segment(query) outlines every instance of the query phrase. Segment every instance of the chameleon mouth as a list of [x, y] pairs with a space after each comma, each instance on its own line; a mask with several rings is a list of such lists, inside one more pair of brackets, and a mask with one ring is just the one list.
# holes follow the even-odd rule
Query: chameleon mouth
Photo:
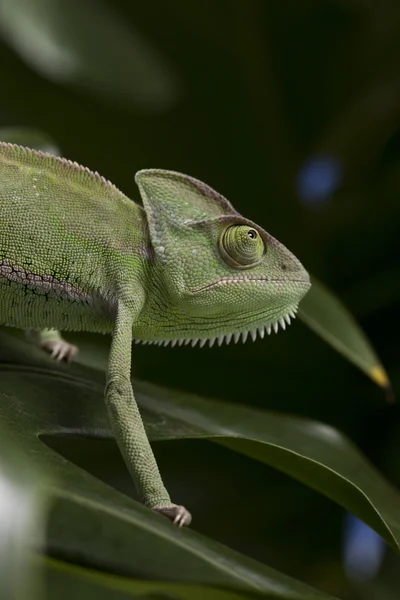
[[310, 287], [310, 283], [309, 279], [305, 280], [306, 279], [283, 279], [266, 277], [243, 275], [237, 275], [233, 276], [227, 276], [220, 279], [214, 282], [205, 285], [192, 291], [193, 294], [195, 294], [208, 290], [223, 286], [237, 283], [250, 282], [260, 281], [268, 283], [271, 282], [271, 283], [286, 284], [290, 281], [290, 283], [294, 283], [301, 284], [308, 288]]
[[281, 317], [274, 322], [265, 326], [260, 326], [244, 331], [202, 338], [203, 337], [193, 338], [180, 338], [164, 340], [148, 340], [134, 339], [135, 344], [143, 344], [165, 346], [171, 345], [172, 347], [186, 345], [196, 346], [198, 344], [201, 348], [207, 344], [211, 347], [216, 343], [220, 346], [223, 344], [237, 343], [241, 340], [244, 343], [250, 337], [254, 342], [259, 336], [262, 340], [266, 334], [269, 335], [273, 332], [278, 334], [279, 327], [284, 330], [291, 324], [291, 319], [295, 319], [298, 307], [294, 306], [285, 316]]

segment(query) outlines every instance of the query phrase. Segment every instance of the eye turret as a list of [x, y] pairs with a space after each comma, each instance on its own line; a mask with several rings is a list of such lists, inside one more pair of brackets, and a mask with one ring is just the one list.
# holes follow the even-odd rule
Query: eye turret
[[266, 248], [263, 240], [257, 230], [247, 225], [231, 225], [223, 232], [220, 238], [219, 243], [220, 250], [223, 258], [229, 265], [239, 269], [250, 268], [258, 264], [263, 258], [266, 252]]

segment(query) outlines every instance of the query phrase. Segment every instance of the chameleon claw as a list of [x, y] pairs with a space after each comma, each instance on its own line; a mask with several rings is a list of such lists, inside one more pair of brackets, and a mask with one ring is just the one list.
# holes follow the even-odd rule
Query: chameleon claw
[[176, 527], [181, 527], [190, 525], [192, 519], [191, 515], [185, 507], [177, 505], [171, 504], [170, 506], [162, 507], [153, 507], [152, 510], [159, 512], [171, 520]]
[[78, 347], [64, 340], [46, 340], [40, 343], [40, 347], [48, 353], [49, 353], [52, 358], [59, 361], [71, 362], [78, 352]]

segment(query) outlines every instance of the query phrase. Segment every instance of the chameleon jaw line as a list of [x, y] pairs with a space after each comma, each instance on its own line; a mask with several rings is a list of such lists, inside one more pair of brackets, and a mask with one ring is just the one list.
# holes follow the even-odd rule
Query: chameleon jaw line
[[267, 333], [269, 335], [273, 332], [278, 333], [280, 326], [284, 331], [287, 326], [291, 324], [291, 319], [295, 319], [298, 308], [294, 307], [285, 316], [266, 326], [261, 326], [241, 332], [234, 333], [202, 338], [180, 338], [164, 340], [148, 340], [134, 339], [135, 344], [167, 346], [171, 345], [172, 347], [186, 345], [190, 345], [194, 348], [198, 343], [200, 347], [204, 347], [208, 343], [211, 348], [216, 342], [220, 347], [223, 343], [228, 344], [232, 341], [237, 344], [240, 340], [244, 343], [250, 337], [254, 342], [259, 336], [262, 340]]

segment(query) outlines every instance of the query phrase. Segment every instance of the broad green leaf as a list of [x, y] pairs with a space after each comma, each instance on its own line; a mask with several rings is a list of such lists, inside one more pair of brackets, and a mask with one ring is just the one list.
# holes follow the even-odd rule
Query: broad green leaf
[[[260, 592], [272, 598], [288, 599], [323, 600], [325, 595], [272, 569], [196, 533], [193, 529], [177, 530], [166, 519], [105, 484], [52, 450], [38, 436], [53, 435], [110, 438], [103, 402], [103, 374], [77, 364], [72, 369], [55, 364], [41, 352], [22, 341], [1, 333], [0, 350], [0, 418], [10, 437], [23, 455], [30, 468], [39, 468], [52, 476], [52, 484], [48, 491], [52, 499], [52, 508], [47, 526], [47, 551], [72, 563], [78, 555], [80, 563], [127, 577], [163, 581], [232, 589], [239, 592]], [[197, 423], [186, 424], [178, 419], [168, 419], [164, 433], [169, 437], [178, 437], [184, 432], [187, 437], [205, 437], [204, 433]], [[162, 416], [144, 409], [150, 436], [158, 438]]]
[[153, 416], [159, 415], [161, 427], [148, 418], [147, 429], [152, 440], [179, 438], [205, 437], [276, 468], [331, 498], [367, 523], [398, 551], [400, 551], [400, 493], [391, 487], [355, 446], [342, 434], [328, 425], [308, 420], [216, 401], [162, 389], [143, 382], [135, 381], [135, 390], [141, 406]]
[[99, 96], [131, 106], [133, 104], [147, 110], [163, 111], [170, 108], [178, 99], [180, 92], [177, 75], [166, 61], [139, 32], [128, 26], [111, 5], [108, 7], [100, 1], [86, 0], [82, 2], [78, 0], [2, 0], [0, 4], [0, 35], [21, 57], [28, 64], [43, 76], [57, 83], [68, 84], [84, 89]]
[[[158, 440], [191, 437], [206, 437], [276, 468], [324, 494], [343, 506], [370, 525], [399, 552], [400, 548], [400, 493], [393, 489], [367, 460], [352, 442], [329, 425], [267, 411], [259, 411], [242, 406], [218, 402], [136, 381], [134, 387], [138, 398], [144, 408], [152, 414], [160, 416], [162, 426], [157, 427], [148, 417], [147, 428], [151, 439]], [[106, 353], [104, 348], [83, 341], [84, 351], [77, 357], [81, 363], [104, 370], [106, 363]]]
[[313, 330], [340, 353], [366, 373], [373, 381], [383, 388], [390, 389], [390, 383], [386, 372], [367, 337], [353, 317], [337, 297], [332, 294], [327, 288], [313, 278], [311, 289], [300, 304], [299, 313], [300, 318]]
[[[253, 592], [249, 593], [227, 589], [189, 584], [176, 583], [168, 581], [150, 581], [124, 578], [113, 575], [106, 575], [93, 570], [86, 569], [54, 560], [46, 560], [46, 589], [48, 598], [57, 598], [57, 600], [70, 600], [70, 598], [83, 598], [87, 600], [128, 600], [132, 598], [153, 598], [168, 595], [168, 598], [180, 600], [238, 600], [274, 600], [281, 597], [273, 592], [266, 594]], [[304, 596], [293, 591], [292, 600], [304, 598]], [[315, 597], [310, 590], [309, 600]], [[319, 594], [317, 598], [323, 598]]]

